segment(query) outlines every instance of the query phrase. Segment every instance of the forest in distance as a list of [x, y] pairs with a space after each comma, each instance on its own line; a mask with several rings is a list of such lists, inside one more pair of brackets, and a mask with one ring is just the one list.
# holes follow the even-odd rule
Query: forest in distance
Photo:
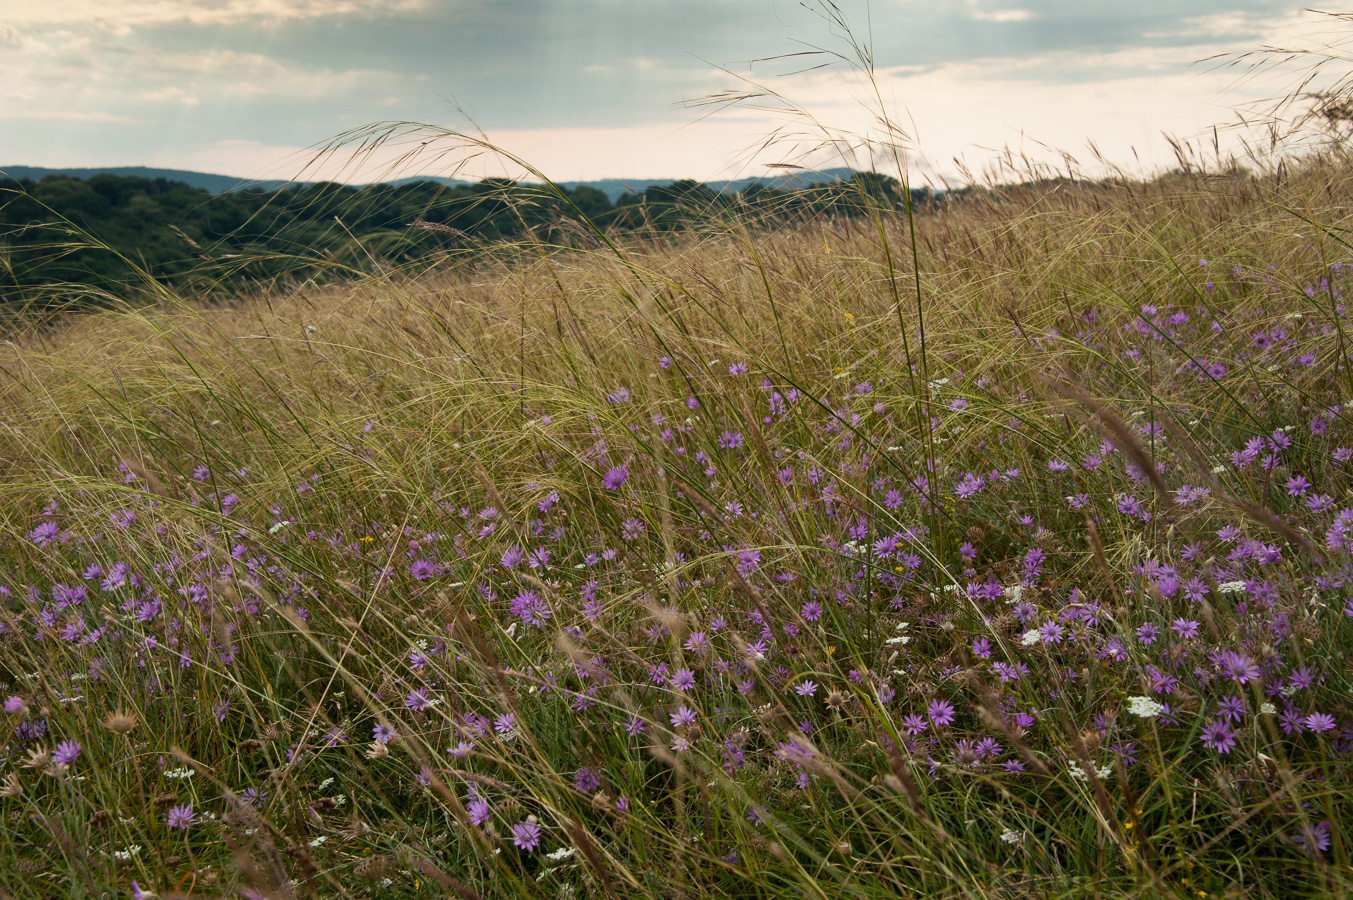
[[[498, 178], [450, 186], [431, 180], [357, 187], [328, 182], [299, 185], [280, 190], [248, 189], [217, 194], [178, 181], [100, 174], [86, 179], [52, 174], [39, 180], [0, 178], [0, 309], [90, 306], [145, 291], [152, 281], [203, 296], [246, 292], [281, 279], [368, 273], [375, 266], [413, 266], [484, 246], [504, 247], [525, 238], [563, 247], [596, 241], [591, 225], [608, 232], [669, 234], [681, 229], [719, 227], [735, 222], [775, 227], [823, 217], [854, 218], [871, 209], [903, 209], [906, 191], [896, 178], [872, 172], [857, 172], [848, 180], [789, 189], [754, 184], [737, 193], [721, 193], [700, 182], [684, 180], [623, 194], [613, 203], [602, 190], [585, 185], [557, 190]], [[944, 202], [950, 195], [915, 187], [910, 191], [913, 208], [922, 209]]]

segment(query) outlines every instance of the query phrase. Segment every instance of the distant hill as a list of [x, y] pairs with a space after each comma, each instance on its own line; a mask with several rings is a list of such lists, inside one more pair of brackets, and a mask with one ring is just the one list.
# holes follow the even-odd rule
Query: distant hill
[[[183, 170], [150, 168], [146, 167], [54, 168], [15, 165], [0, 167], [0, 174], [18, 179], [27, 178], [39, 181], [47, 175], [58, 174], [84, 179], [103, 173], [127, 177], [160, 178], [183, 183], [217, 193], [255, 188], [270, 191], [307, 182], [289, 182], [280, 180], [250, 181], [236, 177]], [[783, 189], [799, 188], [819, 183], [848, 180], [854, 172], [848, 168], [835, 168], [821, 171], [803, 171], [778, 175], [706, 182], [710, 188], [721, 193], [739, 192], [754, 184]], [[676, 179], [635, 179], [614, 178], [592, 181], [559, 181], [561, 187], [572, 190], [580, 186], [587, 186], [602, 191], [612, 203], [626, 193], [642, 194], [648, 187], [670, 184]], [[441, 182], [451, 186], [471, 183], [460, 179], [446, 179], [428, 174], [397, 179], [389, 183], [395, 185], [421, 181]]]
[[216, 193], [254, 187], [266, 190], [274, 190], [286, 186], [289, 182], [278, 180], [253, 182], [235, 177], [184, 170], [151, 168], [142, 166], [125, 167], [77, 168], [50, 168], [16, 165], [12, 166], [0, 166], [0, 173], [18, 179], [25, 178], [39, 180], [48, 175], [57, 174], [84, 179], [100, 174], [111, 174], [125, 177], [160, 178], [184, 183]]
[[[819, 183], [849, 180], [854, 171], [845, 167], [819, 171], [805, 171], [775, 176], [752, 177], [734, 180], [717, 180], [704, 183], [710, 188], [721, 193], [737, 193], [754, 184], [781, 189], [800, 188]], [[604, 179], [596, 181], [569, 181], [559, 182], [559, 186], [572, 190], [579, 186], [588, 186], [602, 191], [612, 203], [625, 193], [642, 194], [648, 187], [671, 184], [676, 179]]]

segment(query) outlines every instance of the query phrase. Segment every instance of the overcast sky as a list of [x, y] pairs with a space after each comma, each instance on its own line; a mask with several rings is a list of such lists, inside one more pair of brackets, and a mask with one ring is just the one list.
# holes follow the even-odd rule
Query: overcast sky
[[[454, 130], [478, 132], [558, 180], [612, 177], [716, 177], [764, 173], [766, 163], [794, 161], [810, 143], [782, 141], [758, 150], [758, 142], [779, 128], [811, 136], [819, 126], [881, 138], [866, 82], [846, 63], [794, 74], [827, 58], [766, 59], [815, 47], [851, 54], [849, 44], [813, 1], [778, 0], [0, 0], [0, 165], [79, 166], [150, 165], [260, 178], [334, 176], [367, 181], [416, 144], [385, 145], [360, 166], [348, 148], [307, 169], [311, 151], [342, 132], [379, 121], [411, 120]], [[1239, 71], [1198, 60], [1330, 30], [1328, 20], [1274, 0], [838, 0], [858, 42], [872, 45], [875, 80], [889, 117], [904, 128], [911, 165], [953, 178], [959, 157], [978, 172], [1004, 149], [1053, 160], [1063, 149], [1092, 170], [1091, 140], [1111, 161], [1129, 168], [1166, 166], [1171, 158], [1162, 131], [1189, 138], [1234, 120], [1236, 106], [1291, 86], [1274, 80], [1242, 83]], [[442, 141], [399, 164], [398, 174], [517, 174], [503, 160], [468, 156]], [[701, 97], [751, 88], [746, 78], [810, 112], [815, 123], [747, 105], [717, 110], [695, 106]], [[823, 166], [844, 164], [821, 151], [806, 161]]]

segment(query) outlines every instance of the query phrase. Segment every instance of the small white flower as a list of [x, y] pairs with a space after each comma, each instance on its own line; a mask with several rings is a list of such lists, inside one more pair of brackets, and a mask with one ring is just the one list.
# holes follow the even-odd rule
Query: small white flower
[[890, 645], [904, 645], [908, 643], [911, 637], [907, 636], [896, 636], [885, 640], [885, 644]]
[[1127, 705], [1128, 711], [1135, 716], [1143, 718], [1151, 718], [1160, 714], [1164, 709], [1164, 705], [1148, 697], [1142, 696], [1128, 698]]
[[327, 836], [318, 836], [308, 843], [311, 848], [317, 848], [327, 841]]
[[318, 789], [322, 791], [331, 785], [334, 781], [334, 777], [329, 777], [324, 780], [319, 784]]
[[1030, 629], [1023, 634], [1021, 638], [1021, 643], [1025, 646], [1031, 646], [1037, 643], [1041, 640], [1041, 632], [1037, 629]]
[[1017, 584], [1004, 588], [1003, 592], [1008, 604], [1014, 604], [1020, 602], [1022, 594], [1022, 584]]
[[1215, 466], [1211, 470], [1213, 474], [1221, 474], [1227, 472], [1227, 468], [1224, 464], [1220, 464]]
[[194, 770], [188, 767], [183, 767], [175, 769], [166, 770], [163, 774], [166, 779], [187, 779], [194, 776]]
[[1265, 701], [1261, 705], [1259, 711], [1261, 714], [1268, 715], [1276, 714], [1276, 707], [1273, 703]]
[[1021, 841], [1023, 837], [1023, 833], [1006, 827], [1000, 836], [1000, 839], [1007, 844], [1015, 844]]
[[[1069, 765], [1068, 771], [1071, 778], [1078, 781], [1088, 781], [1088, 774], [1082, 769], [1078, 762], [1072, 761]], [[1099, 779], [1105, 779], [1112, 771], [1110, 766], [1096, 766], [1094, 769], [1096, 774]]]
[[576, 848], [570, 847], [562, 847], [545, 855], [552, 861], [559, 861], [571, 857], [576, 852]]
[[1223, 583], [1218, 586], [1219, 593], [1235, 593], [1244, 592], [1247, 586], [1245, 581], [1238, 580]]

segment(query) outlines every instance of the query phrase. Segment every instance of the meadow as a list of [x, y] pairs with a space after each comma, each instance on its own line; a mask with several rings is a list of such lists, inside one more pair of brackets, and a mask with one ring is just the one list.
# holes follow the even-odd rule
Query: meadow
[[931, 211], [758, 229], [741, 225], [562, 249], [524, 241], [510, 261], [296, 288], [221, 307], [170, 296], [12, 336], [0, 348], [0, 889], [4, 897], [597, 897], [1274, 898], [1352, 895], [1353, 371], [1350, 367], [1350, 159], [1334, 150], [1264, 169], [1192, 167], [1146, 181], [1044, 182], [979, 192]]

